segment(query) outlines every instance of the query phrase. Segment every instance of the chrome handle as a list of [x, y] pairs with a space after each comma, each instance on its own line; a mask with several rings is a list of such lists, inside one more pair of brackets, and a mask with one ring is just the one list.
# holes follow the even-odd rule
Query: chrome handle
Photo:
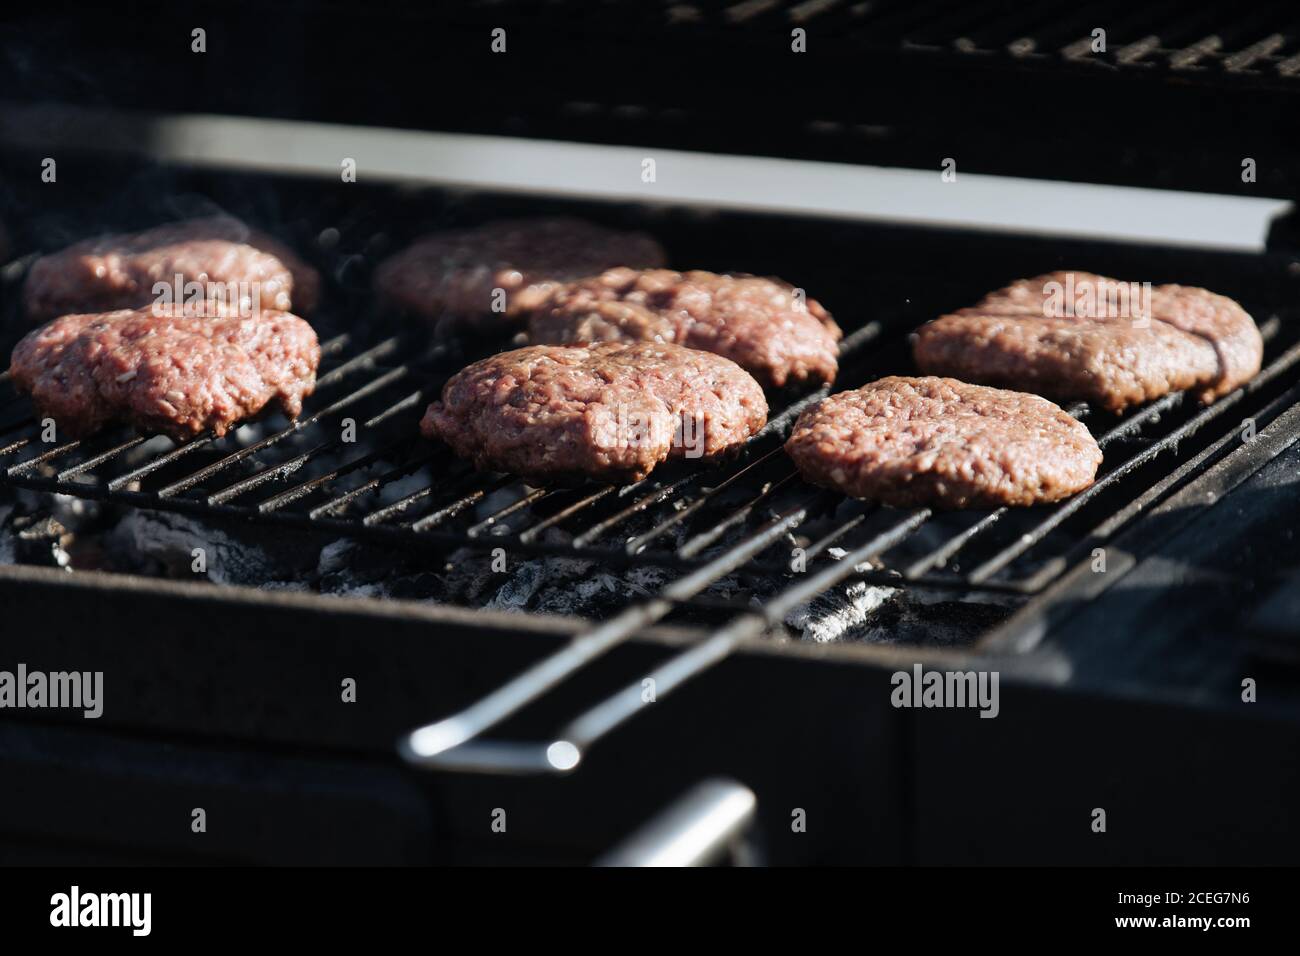
[[574, 640], [569, 645], [539, 661], [465, 709], [442, 720], [415, 729], [399, 741], [398, 750], [405, 761], [424, 768], [500, 773], [519, 773], [572, 770], [577, 764], [576, 751], [563, 743], [475, 741], [478, 736], [529, 704], [600, 656], [633, 636], [638, 630], [666, 616], [676, 601], [690, 598], [776, 542], [807, 515], [806, 503], [775, 519], [739, 545], [664, 589], [663, 595], [631, 608]]
[[752, 861], [742, 839], [756, 816], [757, 799], [752, 791], [736, 781], [725, 779], [709, 779], [697, 785], [636, 831], [618, 846], [598, 859], [594, 865], [604, 867], [680, 867], [708, 865], [728, 857], [737, 865], [746, 865]]

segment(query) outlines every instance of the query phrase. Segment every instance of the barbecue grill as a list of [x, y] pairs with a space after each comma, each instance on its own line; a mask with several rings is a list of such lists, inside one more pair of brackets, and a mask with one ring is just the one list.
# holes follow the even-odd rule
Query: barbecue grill
[[[31, 259], [77, 238], [221, 208], [282, 236], [326, 276], [319, 385], [296, 423], [274, 417], [183, 444], [118, 427], [74, 441], [46, 441], [29, 404], [0, 378], [0, 501], [13, 551], [38, 557], [0, 566], [6, 629], [0, 666], [104, 671], [107, 703], [99, 721], [53, 711], [3, 714], [0, 760], [20, 786], [4, 796], [0, 843], [9, 859], [591, 862], [688, 790], [688, 801], [610, 860], [683, 858], [644, 850], [696, 825], [716, 828], [709, 852], [748, 833], [740, 859], [779, 862], [1270, 862], [1295, 860], [1297, 684], [1293, 544], [1300, 409], [1300, 259], [1283, 218], [1264, 252], [1243, 253], [629, 202], [608, 203], [194, 166], [137, 137], [143, 113], [108, 121], [125, 142], [75, 145], [75, 127], [26, 121], [104, 105], [153, 114], [217, 112], [928, 167], [957, 154], [962, 170], [1296, 198], [1294, 125], [1275, 122], [1300, 90], [1300, 27], [1283, 5], [1243, 16], [1087, 5], [752, 3], [464, 5], [434, 21], [394, 4], [341, 31], [333, 3], [296, 4], [306, 31], [300, 48], [259, 53], [258, 7], [236, 3], [211, 11], [212, 49], [162, 89], [107, 57], [120, 30], [88, 13], [33, 15], [16, 26], [4, 84], [26, 102], [7, 109], [3, 220], [12, 245], [0, 288], [6, 347], [23, 331], [18, 292]], [[532, 487], [512, 476], [480, 474], [416, 435], [417, 419], [451, 373], [508, 342], [444, 337], [376, 307], [367, 290], [375, 262], [427, 229], [556, 212], [653, 233], [678, 267], [781, 275], [825, 302], [846, 332], [836, 390], [911, 370], [909, 331], [1014, 279], [1062, 268], [1206, 287], [1238, 299], [1266, 336], [1263, 371], [1209, 407], [1179, 392], [1120, 416], [1073, 405], [1106, 452], [1095, 486], [1057, 506], [945, 513], [882, 508], [804, 484], [780, 448], [796, 416], [827, 390], [771, 392], [771, 421], [733, 460], [669, 464], [630, 486]], [[1000, 714], [892, 707], [892, 675], [914, 666], [1000, 674]], [[113, 547], [123, 522], [169, 532], [205, 555], [203, 573], [125, 574]], [[1108, 118], [1133, 114], [1118, 149], [1060, 151], [1078, 132], [1024, 119], [1059, 114], [1061, 102], [1086, 103]], [[454, 103], [418, 104], [382, 92], [413, 81], [401, 63], [433, 24], [446, 51], [423, 81], [459, 91]], [[752, 79], [748, 96], [661, 70], [665, 47]], [[220, 36], [246, 39], [238, 58], [266, 62], [276, 85], [231, 83]], [[1212, 127], [1231, 111], [1244, 133], [1231, 143], [1170, 138], [1191, 119]], [[53, 37], [76, 51], [77, 71], [35, 68]], [[1226, 759], [1252, 761], [1258, 784], [1243, 793], [1221, 770]], [[168, 52], [181, 20], [162, 14], [142, 28]], [[61, 151], [57, 189], [32, 172], [52, 141]], [[198, 805], [221, 827], [197, 843], [187, 823]], [[488, 36], [505, 27], [510, 54], [493, 60]], [[1109, 837], [1088, 828], [1095, 806], [1115, 821]], [[791, 53], [793, 28], [826, 52]], [[861, 94], [889, 76], [890, 102]], [[988, 107], [1015, 91], [1014, 117]], [[1258, 177], [1242, 182], [1242, 157], [1256, 157]], [[1259, 702], [1242, 701], [1244, 678], [1259, 683]], [[1093, 27], [1107, 30], [1106, 52], [1093, 51]], [[545, 63], [546, 84], [523, 81]]]

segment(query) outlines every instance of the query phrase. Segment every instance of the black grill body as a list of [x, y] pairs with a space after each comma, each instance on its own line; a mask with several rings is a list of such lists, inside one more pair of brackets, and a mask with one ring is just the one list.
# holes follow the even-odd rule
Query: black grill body
[[[726, 579], [687, 597], [493, 734], [538, 739], [610, 692], [790, 593], [789, 547], [812, 549], [811, 572], [925, 595], [968, 623], [963, 641], [815, 645], [794, 640], [778, 615], [713, 666], [602, 739], [574, 774], [505, 777], [407, 769], [394, 754], [400, 733], [468, 704], [593, 626], [591, 621], [421, 601], [373, 600], [25, 566], [0, 566], [3, 659], [38, 669], [104, 670], [108, 700], [103, 719], [8, 711], [0, 724], [0, 768], [15, 785], [0, 796], [0, 857], [10, 860], [337, 862], [587, 862], [698, 779], [726, 773], [758, 793], [760, 851], [772, 863], [1274, 863], [1295, 861], [1299, 695], [1293, 591], [1300, 267], [1281, 227], [1269, 252], [1245, 254], [645, 204], [546, 199], [185, 169], [83, 153], [64, 157], [55, 196], [27, 182], [36, 154], [12, 150], [1, 212], [13, 249], [0, 288], [8, 347], [18, 330], [16, 294], [30, 256], [100, 231], [136, 228], [217, 205], [277, 233], [314, 258], [329, 280], [331, 306], [313, 320], [329, 344], [325, 383], [296, 427], [270, 419], [247, 444], [233, 438], [178, 449], [121, 431], [52, 447], [34, 442], [29, 407], [0, 382], [0, 494], [85, 497], [113, 510], [180, 513], [240, 540], [311, 554], [343, 537], [438, 574], [497, 545], [528, 559], [583, 559], [614, 568], [656, 567], [680, 581], [781, 520], [798, 517]], [[1181, 395], [1117, 419], [1073, 408], [1107, 444], [1103, 487], [1072, 505], [1009, 514], [915, 515], [841, 502], [787, 477], [778, 443], [809, 392], [772, 395], [776, 425], [739, 459], [707, 473], [663, 469], [630, 498], [594, 487], [539, 492], [447, 465], [410, 432], [444, 376], [497, 342], [436, 341], [372, 307], [367, 291], [373, 263], [426, 229], [553, 212], [654, 232], [677, 266], [781, 275], [827, 303], [850, 335], [841, 387], [909, 370], [909, 330], [1010, 280], [1060, 268], [1207, 287], [1241, 300], [1268, 334], [1264, 374], [1208, 410]], [[1259, 194], [1295, 197], [1294, 125], [1272, 122], [1294, 100], [1295, 33], [1282, 9], [1223, 21], [1072, 4], [1069, 13], [933, 3], [827, 7], [809, 20], [807, 4], [702, 5], [692, 20], [638, 3], [640, 42], [620, 40], [630, 5], [605, 4], [594, 14], [472, 3], [447, 16], [446, 58], [403, 57], [405, 7], [382, 5], [342, 43], [329, 4], [298, 4], [312, 41], [260, 59], [280, 82], [239, 83], [218, 54], [173, 84], [142, 83], [90, 38], [117, 35], [94, 15], [71, 10], [17, 23], [32, 58], [57, 37], [85, 69], [31, 93], [31, 73], [5, 62], [19, 96], [141, 108], [220, 111], [932, 167], [958, 142], [963, 170], [1244, 193], [1238, 152], [1260, 156]], [[741, 70], [798, 23], [828, 54], [759, 71], [746, 97], [659, 72], [663, 82], [631, 86], [657, 35], [721, 69]], [[1003, 676], [1000, 717], [890, 707], [891, 676], [918, 663], [940, 669], [995, 669]], [[1076, 130], [1028, 121], [1077, 100], [1104, 117], [1140, 115], [1116, 151], [1078, 151]], [[421, 63], [421, 83], [465, 90], [435, 107], [380, 93], [415, 82], [398, 64]], [[504, 16], [519, 58], [487, 65], [482, 29]], [[1095, 17], [1114, 24], [1107, 57], [1069, 54]], [[1247, 132], [1188, 152], [1185, 130], [1230, 123]], [[336, 424], [347, 415], [363, 424], [364, 448], [340, 446]], [[261, 14], [236, 2], [212, 21], [231, 31]], [[831, 547], [872, 551], [870, 568], [839, 564]], [[580, 39], [592, 58], [581, 62], [543, 53]], [[206, 839], [189, 832], [189, 812], [202, 805], [213, 823]], [[1113, 821], [1105, 836], [1088, 827], [1097, 806]], [[886, 82], [898, 95], [887, 102], [861, 93]], [[160, 15], [141, 28], [165, 34], [177, 21]], [[611, 603], [609, 615], [645, 599], [629, 593]], [[346, 678], [357, 680], [356, 703], [339, 699]], [[1244, 679], [1258, 683], [1258, 702], [1242, 701]], [[505, 834], [490, 828], [495, 809], [509, 815]], [[1105, 548], [1107, 571], [1092, 570], [1094, 549]], [[545, 65], [547, 85], [521, 83]], [[1230, 768], [1253, 767], [1248, 788]]]

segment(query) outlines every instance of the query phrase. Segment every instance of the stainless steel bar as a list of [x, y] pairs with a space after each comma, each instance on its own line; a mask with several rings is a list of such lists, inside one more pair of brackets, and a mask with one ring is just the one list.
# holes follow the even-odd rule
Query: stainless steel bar
[[149, 440], [149, 436], [139, 435], [112, 447], [58, 473], [57, 480], [62, 481], [75, 477], [89, 471], [127, 451]]
[[520, 532], [519, 537], [521, 541], [528, 542], [537, 539], [544, 531], [566, 520], [616, 491], [616, 486], [610, 485], [599, 489], [592, 493], [585, 495], [557, 512]]
[[770, 461], [779, 453], [780, 449], [775, 449], [746, 464], [682, 507], [673, 511], [671, 515], [648, 531], [627, 541], [625, 547], [629, 554], [634, 554], [675, 526], [684, 521], [705, 505], [745, 476]]
[[80, 440], [75, 440], [55, 447], [32, 457], [7, 469], [7, 474], [12, 477], [20, 475], [30, 471], [39, 465], [45, 462], [74, 450], [82, 445]]
[[622, 843], [598, 859], [594, 865], [604, 867], [691, 867], [709, 865], [731, 856], [734, 862], [745, 862], [739, 843], [756, 816], [757, 798], [752, 791], [734, 780], [711, 779], [697, 785], [634, 833]]
[[466, 530], [467, 537], [476, 537], [486, 530], [499, 524], [502, 520], [545, 497], [551, 493], [544, 489], [535, 489], [510, 503], [503, 506], [479, 521]]
[[[390, 460], [394, 457], [394, 445], [373, 451], [343, 464], [325, 474], [303, 481], [261, 501], [258, 505], [259, 512], [268, 514], [285, 505], [301, 498], [344, 475], [380, 462]], [[430, 461], [432, 456], [426, 456], [422, 462]]]
[[[663, 501], [681, 489], [699, 481], [702, 476], [700, 472], [695, 472], [678, 479], [641, 497], [615, 514], [597, 523], [573, 538], [573, 545], [578, 548], [586, 547], [592, 542], [627, 519]], [[644, 480], [622, 490], [619, 494], [626, 494], [628, 490], [638, 488], [648, 482]]]
[[[388, 470], [382, 474], [323, 503], [309, 511], [309, 518], [319, 519], [346, 506], [366, 494], [374, 492], [388, 484], [412, 473], [430, 461], [433, 456], [420, 456], [419, 458]], [[377, 515], [395, 508], [398, 502], [366, 515], [362, 524], [377, 523]], [[423, 495], [430, 494], [437, 489], [429, 488], [417, 493]], [[462, 468], [462, 474], [452, 477], [458, 481], [468, 469]], [[414, 499], [413, 495], [401, 500], [407, 502]]]
[[409, 374], [409, 368], [402, 366], [393, 369], [374, 379], [369, 380], [366, 384], [307, 416], [294, 422], [288, 427], [224, 457], [157, 490], [155, 494], [164, 498], [192, 488], [207, 478], [219, 473], [232, 465], [261, 451], [308, 427], [395, 382]]
[[693, 537], [678, 548], [677, 552], [680, 556], [692, 557], [698, 554], [724, 534], [729, 529], [744, 522], [760, 504], [771, 499], [777, 492], [789, 485], [796, 479], [797, 474], [792, 471], [764, 488], [761, 492], [727, 515], [725, 519]]
[[[231, 500], [270, 481], [286, 478], [311, 461], [343, 446], [344, 442], [341, 435], [319, 443], [306, 451], [238, 481], [208, 496], [207, 501], [211, 504], [220, 504]], [[392, 415], [411, 407], [420, 401], [424, 390], [416, 390], [365, 421], [362, 426], [370, 429]]]
[[[815, 557], [831, 546], [835, 542], [867, 520], [867, 512], [855, 516], [814, 542], [810, 543], [803, 551], [803, 556], [805, 560]], [[793, 558], [791, 564], [791, 571], [795, 570]]]
[[165, 466], [177, 460], [211, 444], [214, 440], [213, 436], [208, 434], [179, 445], [136, 468], [110, 479], [107, 484], [109, 491], [117, 491], [143, 478]]
[[481, 486], [413, 522], [409, 526], [413, 531], [422, 532], [434, 527], [459, 514], [493, 492], [509, 486], [513, 480], [509, 478], [502, 478], [486, 486]]

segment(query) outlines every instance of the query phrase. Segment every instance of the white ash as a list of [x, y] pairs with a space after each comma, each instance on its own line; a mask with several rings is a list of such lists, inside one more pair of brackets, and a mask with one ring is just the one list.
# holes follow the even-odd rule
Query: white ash
[[525, 561], [513, 570], [484, 606], [489, 609], [600, 618], [619, 611], [632, 602], [650, 597], [659, 592], [670, 578], [663, 569], [646, 566], [615, 572], [590, 561], [553, 557]]
[[899, 591], [880, 604], [861, 621], [851, 624], [838, 635], [837, 640], [865, 643], [919, 645], [943, 647], [966, 647], [1012, 613], [1017, 603], [966, 600], [970, 595], [949, 593], [922, 595], [908, 588]]
[[522, 562], [504, 581], [484, 606], [490, 610], [528, 611], [541, 590], [562, 580], [573, 596], [572, 603], [576, 605], [602, 591], [616, 592], [616, 585], [611, 576], [598, 573], [594, 579], [587, 577], [593, 566], [591, 562], [565, 558], [546, 558]]
[[858, 582], [843, 588], [833, 589], [794, 609], [785, 616], [784, 623], [800, 633], [803, 639], [817, 643], [828, 643], [845, 639], [853, 629], [863, 625], [878, 608], [899, 593], [898, 589], [874, 586]]

